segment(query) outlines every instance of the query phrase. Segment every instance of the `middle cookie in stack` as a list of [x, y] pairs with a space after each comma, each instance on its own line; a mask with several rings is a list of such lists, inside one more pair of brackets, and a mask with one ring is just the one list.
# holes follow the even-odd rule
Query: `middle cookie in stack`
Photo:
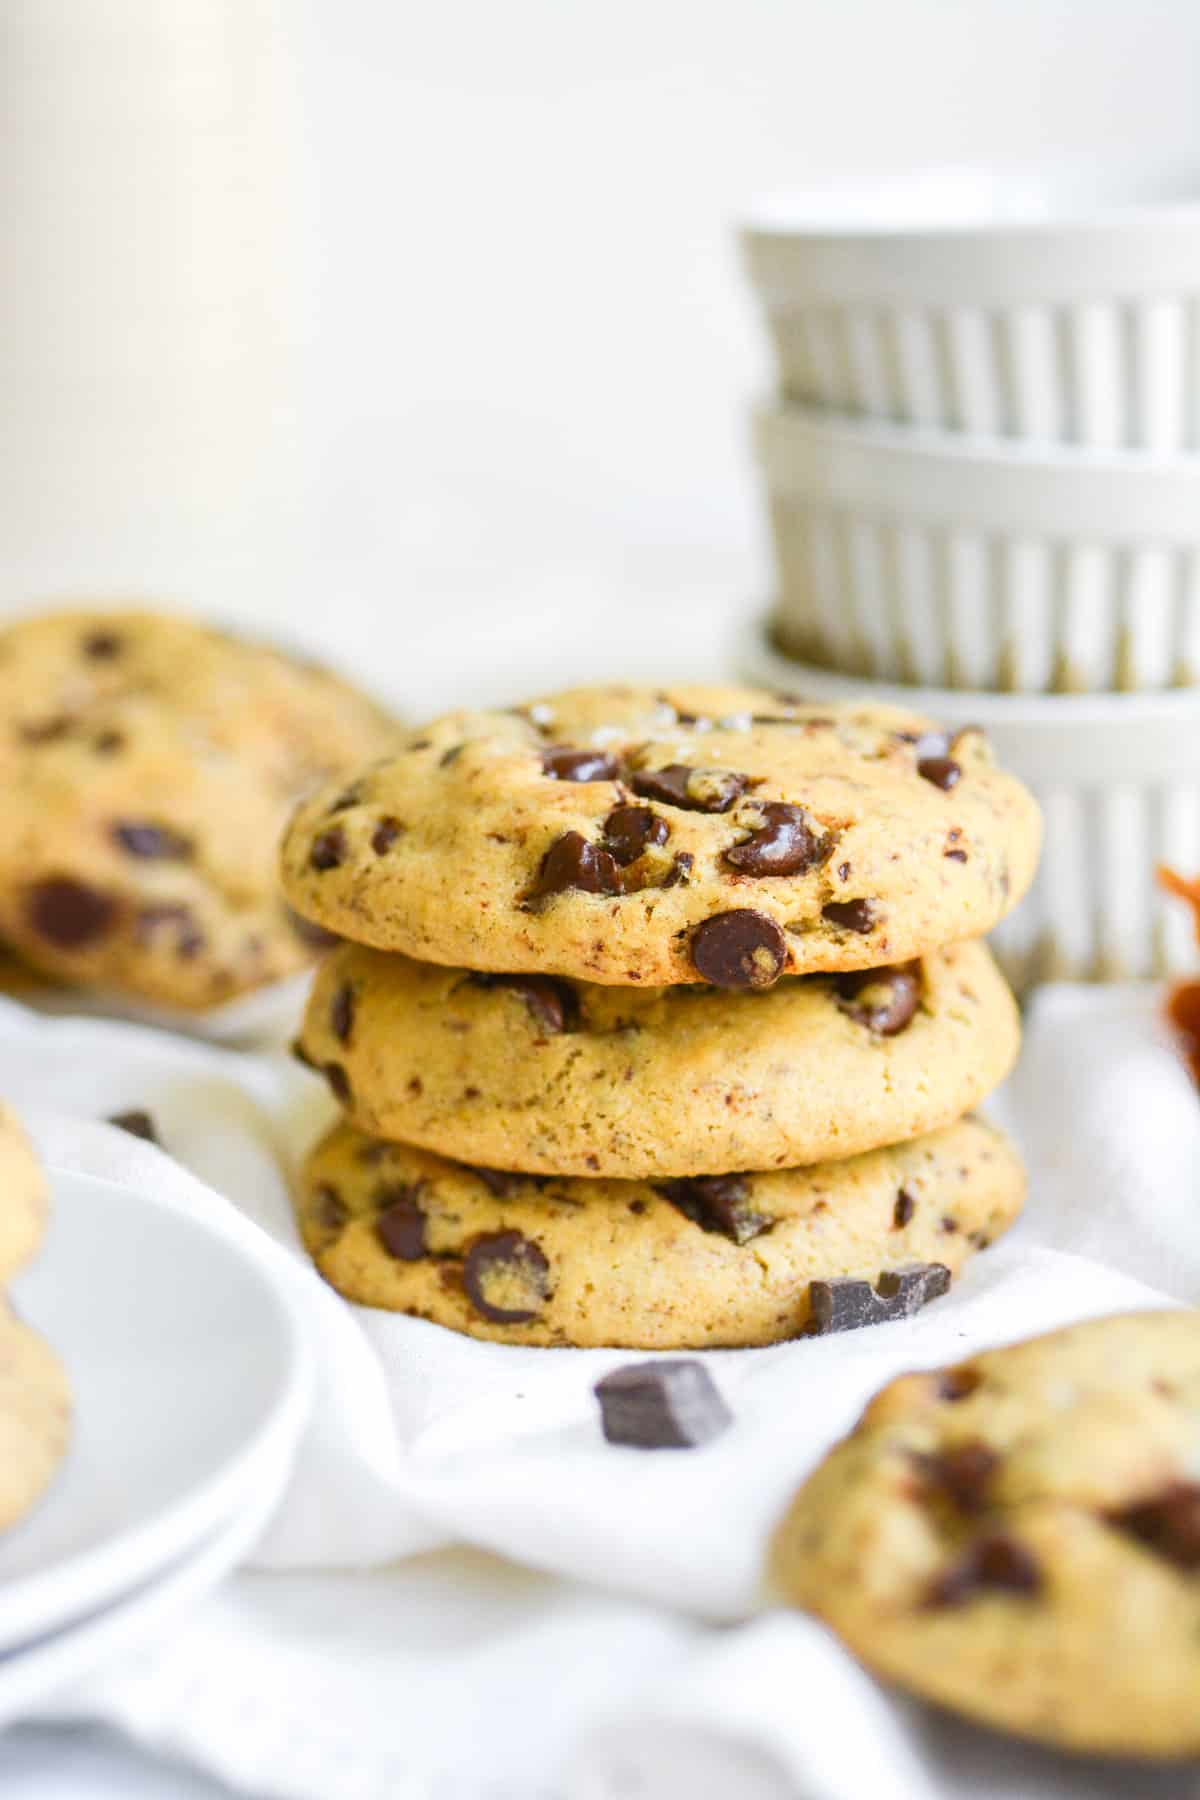
[[317, 797], [294, 820], [283, 851], [288, 899], [310, 919], [350, 939], [322, 968], [299, 1048], [325, 1074], [348, 1116], [307, 1159], [299, 1208], [306, 1241], [323, 1272], [345, 1295], [504, 1341], [664, 1348], [763, 1343], [886, 1310], [865, 1283], [897, 1288], [900, 1309], [931, 1295], [1020, 1209], [1024, 1175], [1005, 1140], [964, 1115], [1005, 1076], [1019, 1044], [1016, 1009], [984, 946], [954, 941], [987, 929], [1025, 890], [1037, 852], [1037, 811], [1017, 783], [995, 769], [978, 734], [951, 750], [906, 714], [815, 710], [748, 690], [577, 692], [509, 714], [455, 714], [436, 722], [346, 790]]

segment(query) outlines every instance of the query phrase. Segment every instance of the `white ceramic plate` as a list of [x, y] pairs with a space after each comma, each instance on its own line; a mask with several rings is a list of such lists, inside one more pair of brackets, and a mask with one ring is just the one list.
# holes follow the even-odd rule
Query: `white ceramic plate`
[[174, 1205], [145, 1198], [115, 1184], [72, 1172], [52, 1172], [52, 1218], [46, 1244], [35, 1266], [12, 1285], [20, 1314], [47, 1338], [68, 1369], [74, 1404], [71, 1447], [51, 1490], [32, 1516], [0, 1540], [0, 1652], [61, 1628], [147, 1581], [227, 1520], [255, 1482], [297, 1439], [309, 1402], [309, 1357], [302, 1333], [265, 1259]]

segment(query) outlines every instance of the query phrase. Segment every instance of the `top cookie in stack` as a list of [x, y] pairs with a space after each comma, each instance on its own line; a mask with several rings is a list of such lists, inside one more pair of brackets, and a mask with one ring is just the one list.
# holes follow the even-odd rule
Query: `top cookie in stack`
[[1010, 1220], [1020, 1203], [1021, 1171], [1001, 1139], [960, 1118], [1005, 1075], [1018, 1045], [1015, 1007], [978, 938], [1018, 900], [1032, 878], [1040, 835], [1036, 806], [1018, 783], [996, 768], [979, 731], [948, 740], [925, 720], [895, 710], [815, 708], [765, 691], [689, 687], [662, 692], [621, 687], [580, 690], [504, 712], [453, 713], [414, 733], [395, 755], [301, 806], [284, 840], [284, 891], [300, 914], [349, 941], [327, 961], [308, 1011], [299, 1049], [326, 1074], [349, 1119], [310, 1158], [300, 1210], [310, 1248], [342, 1291], [480, 1333], [523, 1341], [655, 1344], [770, 1341], [809, 1325], [821, 1286], [864, 1283], [917, 1262], [945, 1273]]

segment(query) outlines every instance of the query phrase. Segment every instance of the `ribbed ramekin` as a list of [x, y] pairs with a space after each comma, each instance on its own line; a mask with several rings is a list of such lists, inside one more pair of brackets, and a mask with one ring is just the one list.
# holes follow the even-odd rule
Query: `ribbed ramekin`
[[846, 677], [792, 660], [774, 647], [769, 623], [748, 619], [733, 650], [740, 674], [754, 682], [817, 700], [854, 700], [902, 705], [957, 728], [972, 723], [985, 728], [999, 759], [1032, 789], [1044, 811], [1045, 835], [1041, 866], [1029, 895], [991, 938], [1009, 977], [1019, 989], [1046, 978], [1101, 980], [1150, 977], [1194, 971], [1198, 954], [1185, 908], [1162, 896], [1154, 872], [1164, 862], [1186, 874], [1200, 872], [1200, 694], [1024, 697], [900, 686]]
[[896, 422], [1035, 440], [1169, 452], [1200, 448], [1200, 165], [1194, 160], [1172, 164], [1137, 160], [1010, 172], [970, 168], [921, 170], [885, 183], [782, 196], [752, 209], [741, 234], [746, 264], [767, 316], [786, 399]]
[[1133, 452], [1089, 452], [1054, 446], [1031, 448], [846, 420], [795, 408], [763, 407], [756, 418], [756, 448], [765, 478], [778, 572], [776, 634], [789, 654], [845, 672], [926, 685], [1035, 693], [1152, 690], [1200, 683], [1200, 458], [1156, 458]]

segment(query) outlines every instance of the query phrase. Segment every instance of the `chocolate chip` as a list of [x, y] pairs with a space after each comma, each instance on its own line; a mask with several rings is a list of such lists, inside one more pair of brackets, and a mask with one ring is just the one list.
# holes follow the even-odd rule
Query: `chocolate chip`
[[131, 1135], [149, 1143], [157, 1145], [161, 1142], [152, 1116], [144, 1109], [134, 1109], [109, 1116], [107, 1122]]
[[849, 1277], [811, 1282], [809, 1286], [810, 1318], [807, 1328], [808, 1335], [822, 1335], [905, 1318], [915, 1313], [931, 1300], [945, 1293], [950, 1285], [949, 1269], [938, 1263], [913, 1264], [882, 1274], [874, 1288], [868, 1280]]
[[346, 854], [347, 848], [344, 832], [340, 827], [332, 827], [319, 833], [312, 842], [309, 858], [310, 865], [315, 871], [324, 872], [340, 866]]
[[769, 1229], [774, 1221], [768, 1216], [755, 1211], [750, 1203], [750, 1187], [744, 1174], [678, 1179], [659, 1184], [656, 1190], [690, 1220], [706, 1232], [719, 1233], [741, 1246]]
[[501, 974], [477, 972], [467, 977], [469, 985], [484, 988], [502, 988], [513, 992], [523, 1001], [536, 1024], [549, 1034], [556, 1035], [575, 1029], [579, 1021], [579, 1003], [575, 989], [565, 980], [541, 975]]
[[697, 1447], [723, 1433], [733, 1422], [732, 1415], [705, 1366], [696, 1359], [666, 1358], [621, 1366], [598, 1381], [593, 1389], [600, 1406], [603, 1435], [609, 1443], [642, 1449]]
[[920, 995], [920, 985], [916, 970], [906, 967], [893, 967], [884, 969], [860, 971], [840, 976], [835, 983], [839, 1009], [857, 1023], [882, 1036], [895, 1036], [909, 1025], [917, 1012]]
[[694, 862], [693, 854], [685, 851], [675, 852], [672, 864], [660, 884], [663, 889], [671, 889], [677, 886], [688, 885]]
[[981, 1383], [982, 1378], [977, 1371], [967, 1366], [949, 1368], [940, 1372], [937, 1384], [937, 1397], [949, 1403], [955, 1403], [966, 1398], [977, 1390]]
[[83, 639], [82, 646], [83, 653], [88, 659], [98, 661], [111, 660], [119, 655], [123, 647], [123, 639], [115, 632], [103, 630], [98, 630], [89, 634]]
[[325, 1063], [322, 1071], [335, 1098], [342, 1106], [349, 1107], [352, 1102], [352, 1089], [346, 1070], [341, 1064], [335, 1061]]
[[968, 860], [968, 854], [964, 849], [958, 848], [948, 848], [943, 851], [944, 858], [953, 860], [965, 864]]
[[787, 946], [782, 930], [773, 920], [752, 909], [738, 909], [713, 915], [700, 923], [691, 934], [690, 951], [692, 963], [702, 978], [716, 986], [731, 989], [759, 989], [771, 986], [782, 972], [787, 960]]
[[1129, 1532], [1140, 1542], [1182, 1569], [1189, 1570], [1200, 1568], [1200, 1484], [1183, 1482], [1174, 1485], [1161, 1495], [1109, 1516], [1113, 1524]]
[[375, 1222], [376, 1235], [383, 1248], [395, 1259], [408, 1262], [420, 1261], [427, 1253], [426, 1236], [426, 1217], [417, 1201], [422, 1184], [382, 1184], [375, 1192], [376, 1203], [382, 1209]]
[[877, 921], [877, 907], [873, 900], [861, 898], [849, 901], [833, 901], [826, 903], [822, 909], [822, 916], [837, 927], [859, 934], [870, 933]]
[[916, 1210], [916, 1200], [908, 1190], [900, 1188], [897, 1194], [893, 1210], [893, 1216], [894, 1226], [899, 1229], [905, 1227], [912, 1219]]
[[296, 935], [306, 944], [315, 948], [325, 948], [333, 946], [340, 941], [337, 935], [314, 922], [293, 911], [290, 907], [286, 907], [285, 911], [289, 924]]
[[482, 1236], [472, 1244], [463, 1261], [462, 1279], [466, 1294], [481, 1316], [496, 1323], [507, 1324], [526, 1323], [536, 1318], [549, 1291], [549, 1263], [538, 1246], [513, 1229]]
[[920, 1468], [926, 1483], [949, 1499], [959, 1511], [970, 1514], [985, 1510], [989, 1486], [1000, 1464], [1000, 1456], [982, 1440], [973, 1440], [935, 1454], [919, 1457]]
[[637, 795], [686, 810], [715, 814], [727, 812], [751, 784], [751, 777], [732, 770], [694, 768], [675, 762], [657, 770], [637, 770], [630, 775], [630, 784]]
[[1031, 1553], [1015, 1539], [1001, 1532], [989, 1532], [974, 1539], [957, 1562], [939, 1576], [929, 1588], [928, 1603], [935, 1607], [958, 1606], [982, 1591], [996, 1591], [1027, 1596], [1036, 1594], [1042, 1586], [1040, 1570]]
[[952, 789], [960, 779], [963, 772], [958, 762], [946, 755], [920, 758], [917, 765], [919, 775], [928, 782], [945, 791]]
[[118, 821], [111, 828], [111, 836], [118, 846], [131, 855], [145, 860], [183, 860], [191, 856], [194, 847], [191, 840], [166, 826], [144, 821]]
[[649, 846], [660, 846], [666, 843], [671, 832], [668, 822], [649, 808], [623, 804], [610, 812], [604, 823], [604, 846], [622, 868], [637, 860]]
[[770, 802], [759, 805], [764, 824], [747, 838], [724, 851], [723, 860], [738, 871], [755, 877], [796, 875], [817, 866], [826, 859], [832, 848], [832, 839], [813, 830], [813, 822], [802, 808], [790, 804]]
[[400, 821], [392, 817], [384, 817], [379, 820], [372, 833], [370, 841], [372, 850], [378, 855], [384, 855], [403, 833], [404, 828]]
[[112, 930], [117, 920], [118, 904], [113, 897], [68, 877], [50, 877], [36, 884], [27, 891], [25, 902], [26, 914], [31, 928], [50, 943], [65, 949], [81, 948], [94, 943]]
[[579, 832], [571, 831], [557, 838], [550, 846], [542, 860], [532, 894], [533, 898], [548, 898], [571, 889], [596, 894], [613, 895], [622, 892], [621, 871], [610, 851], [589, 843]]
[[568, 747], [556, 747], [545, 750], [542, 756], [542, 770], [544, 775], [553, 780], [583, 783], [615, 779], [619, 771], [616, 759], [606, 752], [593, 749], [576, 749]]
[[335, 1037], [344, 1045], [348, 1043], [353, 1029], [355, 1006], [355, 994], [352, 985], [348, 982], [342, 984], [334, 994], [330, 1007], [330, 1026]]

